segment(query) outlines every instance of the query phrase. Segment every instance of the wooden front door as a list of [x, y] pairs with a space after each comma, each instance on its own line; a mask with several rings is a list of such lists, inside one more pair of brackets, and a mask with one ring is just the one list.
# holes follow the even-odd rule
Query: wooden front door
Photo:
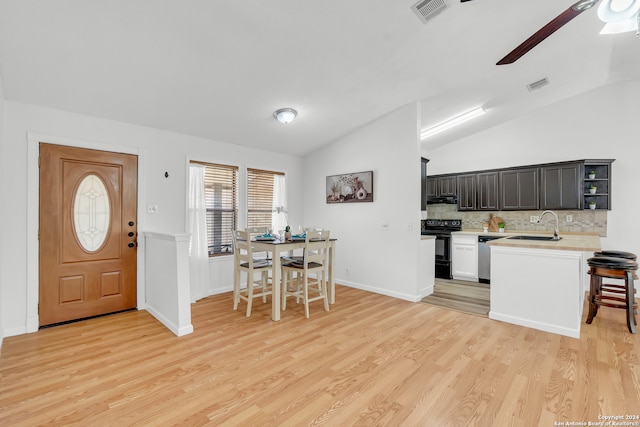
[[136, 308], [137, 156], [40, 143], [39, 248], [39, 321], [41, 326]]

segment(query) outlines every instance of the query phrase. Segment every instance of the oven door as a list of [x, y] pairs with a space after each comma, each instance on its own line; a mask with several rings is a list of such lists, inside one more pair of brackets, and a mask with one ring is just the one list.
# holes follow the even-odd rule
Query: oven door
[[449, 232], [435, 231], [423, 231], [422, 235], [431, 235], [436, 237], [435, 242], [435, 278], [451, 279], [451, 236]]
[[428, 235], [436, 237], [435, 244], [435, 256], [436, 262], [441, 261], [450, 261], [450, 241], [451, 237], [450, 233], [446, 233], [434, 231], [423, 231], [421, 235]]

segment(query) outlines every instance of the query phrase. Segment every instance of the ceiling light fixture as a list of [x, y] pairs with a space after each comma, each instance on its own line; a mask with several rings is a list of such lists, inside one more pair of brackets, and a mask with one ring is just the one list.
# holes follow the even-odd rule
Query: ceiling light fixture
[[606, 24], [599, 34], [616, 34], [625, 32], [636, 31], [636, 35], [640, 35], [640, 0], [605, 0], [598, 6], [598, 17]]
[[482, 115], [486, 112], [483, 107], [479, 107], [461, 114], [450, 119], [440, 123], [432, 127], [421, 131], [420, 136], [422, 140], [446, 130]]
[[289, 108], [282, 108], [277, 110], [273, 113], [273, 114], [276, 119], [282, 124], [287, 124], [293, 121], [297, 115], [297, 111], [295, 109]]

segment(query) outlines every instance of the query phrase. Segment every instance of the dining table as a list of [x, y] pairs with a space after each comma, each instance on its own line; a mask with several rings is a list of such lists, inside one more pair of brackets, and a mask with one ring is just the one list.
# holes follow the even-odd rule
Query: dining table
[[[272, 321], [280, 321], [281, 301], [281, 254], [285, 252], [290, 253], [297, 249], [303, 249], [305, 246], [305, 239], [299, 239], [287, 240], [283, 238], [267, 239], [253, 239], [252, 240], [252, 246], [254, 251], [260, 252], [264, 251], [271, 255], [273, 268], [272, 277]], [[327, 289], [329, 304], [335, 304], [335, 276], [334, 272], [335, 258], [335, 246], [337, 239], [331, 237], [328, 258], [328, 282]]]

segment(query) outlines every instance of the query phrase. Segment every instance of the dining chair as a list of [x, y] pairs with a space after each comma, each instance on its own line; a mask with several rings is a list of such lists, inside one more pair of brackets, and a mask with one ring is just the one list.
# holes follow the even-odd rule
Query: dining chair
[[[301, 255], [294, 255], [293, 251], [290, 252], [290, 253], [285, 256], [281, 256], [281, 261], [282, 263], [295, 261], [302, 262], [303, 256]], [[320, 227], [300, 227], [305, 234], [307, 233], [306, 232], [311, 230], [320, 231], [324, 231], [324, 228]]]
[[[281, 309], [286, 311], [286, 300], [288, 296], [295, 296], [297, 304], [301, 298], [305, 308], [305, 317], [309, 319], [309, 303], [318, 300], [324, 300], [324, 310], [329, 312], [329, 305], [327, 291], [328, 274], [327, 270], [328, 254], [330, 246], [330, 230], [307, 230], [305, 238], [305, 245], [302, 260], [294, 260], [285, 262], [282, 266], [282, 296]], [[310, 282], [310, 274], [315, 274], [315, 282]], [[318, 295], [309, 298], [310, 290]], [[295, 277], [295, 285], [293, 282]]]
[[[249, 227], [245, 228], [245, 232], [249, 232], [251, 239], [253, 239], [257, 236], [261, 236], [269, 233], [269, 227], [265, 226], [258, 227]], [[265, 258], [270, 260], [268, 252], [254, 252], [254, 260]]]
[[[233, 309], [237, 310], [240, 300], [247, 301], [247, 307], [246, 316], [250, 317], [253, 299], [261, 297], [264, 303], [268, 295], [272, 295], [272, 286], [270, 286], [268, 273], [274, 269], [270, 259], [254, 259], [253, 249], [251, 243], [251, 237], [250, 233], [246, 231], [234, 230], [233, 235], [234, 257], [234, 304]], [[246, 272], [246, 287], [242, 289], [240, 285], [242, 272]], [[255, 273], [260, 273], [260, 280], [255, 280]]]

